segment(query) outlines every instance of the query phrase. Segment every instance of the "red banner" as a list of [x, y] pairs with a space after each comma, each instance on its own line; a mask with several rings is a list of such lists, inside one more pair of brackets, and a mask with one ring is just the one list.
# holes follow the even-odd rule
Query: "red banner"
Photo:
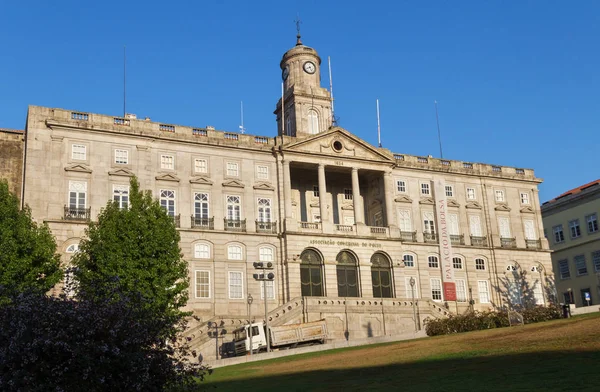
[[444, 295], [444, 299], [447, 301], [456, 301], [457, 297], [456, 296], [456, 286], [454, 282], [445, 282], [443, 283]]

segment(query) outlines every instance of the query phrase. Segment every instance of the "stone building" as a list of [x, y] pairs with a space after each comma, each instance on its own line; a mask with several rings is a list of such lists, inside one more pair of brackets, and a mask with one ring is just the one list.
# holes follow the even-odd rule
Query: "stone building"
[[[546, 304], [550, 299], [552, 268], [547, 241], [541, 236], [542, 222], [537, 186], [541, 181], [528, 169], [406, 155], [373, 146], [333, 123], [331, 93], [320, 86], [320, 58], [314, 49], [299, 43], [284, 54], [280, 63], [285, 95], [276, 104], [277, 136], [269, 137], [218, 131], [210, 127], [192, 127], [68, 110], [31, 106], [28, 111], [24, 196], [36, 219], [48, 222], [57, 239], [66, 264], [78, 245], [88, 221], [95, 218], [108, 199], [127, 205], [129, 178], [137, 175], [142, 188], [151, 190], [175, 221], [180, 230], [182, 254], [189, 263], [191, 290], [188, 306], [202, 321], [191, 329], [197, 348], [209, 344], [205, 357], [213, 352], [214, 343], [209, 343], [207, 321], [220, 320], [230, 329], [262, 313], [265, 291], [271, 324], [326, 318], [331, 339], [349, 339], [401, 333], [419, 328], [427, 317], [521, 303], [523, 295], [519, 281], [523, 277], [531, 289], [532, 302]], [[253, 262], [273, 262], [275, 279], [264, 286], [254, 278]], [[250, 294], [255, 300], [250, 307], [246, 301]]]
[[555, 273], [556, 285], [560, 301], [565, 303], [574, 304], [578, 307], [600, 304], [600, 233], [598, 219], [600, 212], [600, 179], [568, 191], [542, 205], [542, 211], [545, 235], [549, 240], [552, 251], [552, 261]]
[[24, 131], [4, 128], [0, 128], [0, 179], [8, 180], [9, 190], [21, 200], [21, 192], [23, 173], [24, 135]]

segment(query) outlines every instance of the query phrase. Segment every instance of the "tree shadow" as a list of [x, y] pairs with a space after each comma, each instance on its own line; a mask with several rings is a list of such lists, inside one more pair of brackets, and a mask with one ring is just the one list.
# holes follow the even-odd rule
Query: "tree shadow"
[[519, 312], [527, 309], [531, 309], [537, 306], [544, 306], [555, 305], [557, 301], [555, 284], [553, 276], [544, 276], [540, 266], [532, 267], [530, 271], [524, 271], [517, 264], [507, 266], [503, 276], [499, 276], [499, 285], [491, 285], [500, 294], [502, 305], [492, 302], [492, 305], [497, 309], [508, 311], [515, 311]]

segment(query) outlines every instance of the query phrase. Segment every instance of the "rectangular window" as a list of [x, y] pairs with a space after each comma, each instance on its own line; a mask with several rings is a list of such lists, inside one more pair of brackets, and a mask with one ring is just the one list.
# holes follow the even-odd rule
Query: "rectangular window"
[[241, 216], [241, 196], [233, 196], [227, 195], [226, 197], [227, 203], [226, 201], [227, 209], [227, 220], [240, 220]]
[[555, 243], [560, 243], [564, 241], [564, 235], [562, 223], [553, 227], [554, 239]]
[[466, 188], [466, 192], [467, 200], [472, 200], [476, 199], [475, 189], [473, 188]]
[[495, 198], [496, 202], [503, 202], [505, 201], [504, 192], [503, 190], [495, 190]]
[[421, 194], [424, 195], [430, 195], [430, 184], [428, 183], [421, 183]]
[[414, 257], [411, 255], [405, 254], [403, 257], [403, 261], [405, 266], [408, 267], [414, 267]]
[[401, 193], [405, 193], [406, 191], [406, 182], [403, 180], [397, 180], [397, 191]]
[[458, 215], [459, 214], [448, 214], [449, 228], [449, 234], [452, 235], [459, 236], [460, 234]]
[[435, 234], [435, 228], [433, 212], [423, 212], [423, 223], [424, 221], [423, 232], [426, 233], [431, 234]]
[[572, 239], [577, 238], [581, 236], [581, 230], [580, 226], [579, 221], [580, 220], [577, 219], [569, 221], [570, 234]]
[[585, 257], [584, 255], [578, 255], [574, 257], [574, 261], [576, 268], [577, 274], [578, 276], [585, 275], [588, 273], [587, 268]]
[[498, 217], [498, 221], [500, 236], [502, 238], [512, 238], [511, 235], [510, 225], [509, 218], [507, 217]]
[[269, 178], [269, 170], [268, 166], [260, 165], [258, 165], [256, 169], [257, 171], [257, 179], [266, 180], [270, 179]]
[[453, 186], [449, 185], [445, 185], [445, 191], [446, 197], [453, 197]]
[[210, 298], [210, 272], [206, 270], [196, 270], [195, 273], [196, 295], [196, 298]]
[[160, 201], [161, 207], [163, 207], [166, 211], [168, 215], [174, 217], [175, 215], [175, 191], [171, 190], [160, 190]]
[[456, 292], [457, 302], [467, 302], [467, 295], [466, 284], [465, 280], [460, 279], [456, 279]]
[[490, 303], [489, 288], [488, 281], [486, 280], [479, 280], [478, 283], [479, 299], [480, 303]]
[[243, 299], [243, 287], [242, 272], [230, 271], [229, 274], [229, 299]]
[[412, 230], [412, 224], [411, 219], [410, 210], [398, 210], [399, 227], [401, 232], [411, 232]]
[[127, 185], [113, 185], [113, 201], [117, 202], [118, 205], [120, 209], [123, 209], [128, 208], [129, 186]]
[[415, 298], [419, 298], [418, 281], [417, 279], [413, 277], [414, 284], [414, 288], [410, 283], [411, 277], [405, 277], [405, 286], [406, 290], [405, 293], [406, 298], [410, 299]]
[[75, 160], [86, 160], [87, 158], [86, 150], [86, 146], [81, 144], [73, 144], [72, 147], [72, 159]]
[[349, 189], [345, 188], [344, 191], [344, 200], [351, 200], [353, 199], [352, 190], [353, 189]]
[[569, 279], [570, 277], [570, 272], [569, 267], [568, 260], [565, 259], [563, 260], [558, 261], [560, 275], [561, 279]]
[[[274, 287], [274, 280], [269, 280], [267, 281], [261, 281], [260, 284], [261, 295], [261, 299], [264, 299], [264, 295], [265, 285], [266, 284], [267, 295], [267, 299], [273, 299], [275, 298]], [[260, 272], [259, 277], [262, 279], [264, 275]]]
[[530, 219], [528, 219], [523, 221], [524, 226], [525, 238], [527, 240], [537, 240], [537, 238], [534, 221]]
[[261, 222], [271, 222], [271, 199], [263, 198], [259, 198], [257, 199], [258, 211], [258, 221]]
[[194, 216], [198, 218], [209, 219], [209, 193], [194, 193]]
[[485, 260], [480, 258], [476, 258], [478, 259], [475, 259], [475, 264], [476, 270], [485, 270]]
[[593, 265], [594, 265], [595, 272], [600, 272], [600, 251], [595, 251], [591, 253]]
[[439, 260], [437, 256], [429, 256], [428, 259], [428, 266], [431, 268], [439, 268]]
[[128, 164], [128, 150], [120, 149], [115, 149], [115, 163], [118, 164]]
[[200, 158], [196, 158], [195, 160], [194, 158], [194, 172], [197, 173], [204, 174], [208, 173], [208, 161], [205, 159]]
[[585, 218], [587, 223], [587, 227], [588, 233], [593, 233], [598, 231], [598, 223], [597, 214], [593, 214], [587, 215]]
[[228, 259], [231, 260], [242, 260], [242, 250], [241, 246], [237, 245], [229, 245], [228, 248]]
[[383, 216], [381, 211], [374, 213], [373, 218], [374, 226], [377, 227], [383, 227]]
[[541, 306], [545, 305], [545, 303], [543, 289], [542, 285], [539, 279], [535, 279], [533, 285], [533, 293], [535, 305], [541, 305]]
[[200, 259], [209, 259], [210, 257], [210, 248], [208, 244], [204, 243], [199, 243], [194, 245], [194, 257]]
[[170, 155], [161, 155], [161, 169], [170, 170], [174, 170], [174, 156]]
[[506, 284], [507, 284], [508, 298], [511, 304], [516, 305], [520, 305], [522, 302], [522, 294], [520, 284], [518, 280], [513, 277], [508, 277]]
[[313, 186], [313, 196], [315, 197], [319, 197], [319, 187], [317, 186]]
[[520, 195], [521, 204], [530, 204], [529, 199], [529, 194], [526, 192], [521, 192]]
[[482, 229], [480, 216], [474, 215], [470, 215], [469, 218], [469, 223], [471, 235], [475, 237], [482, 237]]
[[236, 177], [240, 176], [239, 175], [239, 167], [238, 163], [234, 162], [227, 162], [227, 176]]
[[438, 278], [432, 278], [430, 279], [431, 285], [431, 296], [432, 300], [437, 301], [441, 301], [442, 299], [442, 289], [441, 280]]
[[69, 181], [69, 209], [85, 209], [86, 207], [87, 182], [81, 181]]

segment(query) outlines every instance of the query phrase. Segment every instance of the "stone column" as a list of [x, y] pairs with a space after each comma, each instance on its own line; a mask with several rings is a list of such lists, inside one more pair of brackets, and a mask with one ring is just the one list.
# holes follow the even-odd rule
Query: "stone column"
[[394, 193], [392, 181], [392, 172], [384, 172], [384, 190], [385, 198], [386, 222], [388, 227], [397, 227], [396, 223], [394, 219], [394, 214], [393, 197]]
[[283, 168], [283, 180], [284, 200], [285, 212], [285, 219], [292, 218], [292, 201], [291, 182], [290, 165], [289, 167], [290, 162], [287, 160], [282, 160]]
[[358, 173], [358, 169], [353, 167], [352, 170], [352, 190], [354, 210], [354, 216], [355, 224], [364, 224], [364, 215], [363, 202], [360, 196], [359, 180]]
[[318, 166], [318, 175], [319, 197], [320, 212], [321, 218], [321, 222], [329, 222], [329, 218], [327, 208], [327, 195], [325, 171], [325, 165], [320, 163]]

